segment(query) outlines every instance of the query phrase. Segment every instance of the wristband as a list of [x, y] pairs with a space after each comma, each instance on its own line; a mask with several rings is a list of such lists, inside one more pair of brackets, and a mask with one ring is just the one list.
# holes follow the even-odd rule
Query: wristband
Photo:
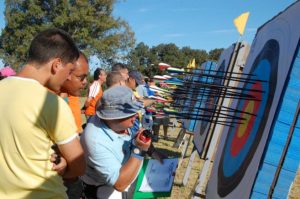
[[131, 157], [138, 158], [136, 159], [143, 160], [144, 158], [144, 157], [140, 155], [136, 154], [132, 152], [131, 155]]
[[147, 151], [146, 151], [142, 149], [141, 149], [137, 146], [136, 141], [137, 140], [133, 139], [131, 141], [131, 149], [134, 150], [132, 149], [137, 148], [142, 151], [141, 152], [141, 153], [144, 152], [147, 152], [148, 150], [147, 148]]

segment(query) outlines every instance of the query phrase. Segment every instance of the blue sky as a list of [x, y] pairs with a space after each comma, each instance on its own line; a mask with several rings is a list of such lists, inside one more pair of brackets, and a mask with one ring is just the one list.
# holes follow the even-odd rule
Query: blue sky
[[174, 43], [179, 47], [188, 46], [194, 49], [203, 49], [208, 51], [215, 48], [226, 48], [238, 40], [239, 36], [232, 21], [242, 13], [249, 11], [250, 14], [243, 39], [251, 43], [256, 33], [256, 29], [295, 1], [296, 0], [205, 0], [131, 0], [121, 1], [115, 5], [114, 12], [114, 16], [119, 16], [127, 21], [134, 31], [137, 42], [143, 42], [151, 47], [163, 43]]
[[[120, 17], [128, 22], [134, 32], [137, 43], [143, 42], [150, 47], [163, 43], [173, 43], [180, 47], [188, 46], [194, 49], [201, 49], [209, 51], [215, 48], [226, 48], [238, 40], [239, 35], [233, 24], [233, 20], [242, 13], [249, 11], [250, 14], [244, 35], [242, 39], [246, 40], [250, 45], [255, 35], [256, 29], [295, 1], [296, 0], [205, 0], [118, 0], [114, 7], [113, 16]], [[5, 26], [4, 11], [4, 0], [0, 0], [0, 30]], [[0, 60], [0, 66], [2, 65]]]

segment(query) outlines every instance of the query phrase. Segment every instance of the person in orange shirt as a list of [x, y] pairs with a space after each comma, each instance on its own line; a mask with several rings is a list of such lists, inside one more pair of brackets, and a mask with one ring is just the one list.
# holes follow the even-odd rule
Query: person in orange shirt
[[79, 97], [81, 93], [85, 87], [87, 83], [87, 78], [89, 70], [88, 60], [85, 55], [81, 52], [80, 51], [80, 56], [76, 62], [75, 63], [75, 67], [74, 71], [72, 71], [70, 78], [64, 82], [63, 87], [62, 85], [60, 96], [64, 98], [66, 100], [70, 107], [72, 111], [77, 127], [77, 133], [80, 133], [79, 134], [83, 131], [82, 127], [81, 110], [80, 101]]
[[[60, 96], [64, 98], [64, 99], [68, 104], [73, 114], [77, 127], [77, 133], [80, 134], [83, 130], [81, 126], [82, 125], [81, 112], [81, 108], [79, 98], [81, 92], [85, 87], [87, 83], [87, 79], [89, 68], [88, 61], [84, 53], [80, 52], [80, 56], [74, 64], [75, 65], [74, 70], [70, 73], [70, 78], [65, 81], [61, 88]], [[81, 182], [78, 177], [74, 178], [64, 178], [64, 184], [67, 189], [68, 198], [80, 198], [81, 194], [82, 188]]]
[[97, 102], [101, 97], [103, 93], [102, 88], [102, 84], [106, 82], [106, 77], [107, 77], [106, 73], [103, 69], [99, 68], [97, 68], [94, 72], [94, 80], [93, 82], [89, 88], [88, 96], [83, 108], [85, 114], [87, 118], [87, 119], [91, 116], [95, 115], [96, 113], [96, 106]]

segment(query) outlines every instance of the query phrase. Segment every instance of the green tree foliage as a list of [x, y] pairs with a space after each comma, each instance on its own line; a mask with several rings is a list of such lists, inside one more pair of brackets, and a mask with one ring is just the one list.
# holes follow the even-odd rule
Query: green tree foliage
[[55, 27], [63, 29], [69, 33], [74, 39], [81, 50], [83, 50], [88, 57], [94, 55], [104, 63], [110, 63], [119, 57], [120, 53], [128, 53], [134, 45], [134, 34], [126, 22], [120, 18], [115, 19], [112, 15], [112, 11], [115, 0], [27, 0], [5, 0], [6, 7], [5, 12], [6, 25], [1, 34], [0, 39], [0, 57], [6, 62], [16, 69], [23, 65], [26, 61], [26, 53], [33, 37], [39, 32], [50, 27]]
[[153, 53], [154, 51], [157, 56], [159, 61], [162, 62], [167, 63], [173, 66], [178, 66], [179, 64], [179, 59], [178, 59], [180, 56], [180, 50], [175, 44], [171, 43], [172, 44], [161, 44], [153, 48]]
[[182, 60], [183, 60], [182, 66], [186, 67], [188, 63], [191, 59], [195, 58], [195, 63], [199, 65], [204, 62], [207, 61], [208, 57], [208, 53], [204, 50], [198, 50], [192, 49], [189, 47], [183, 47], [181, 51], [182, 51], [182, 56], [183, 56]]
[[195, 58], [196, 64], [199, 65], [208, 60], [218, 60], [218, 58], [223, 49], [217, 49], [213, 50], [208, 53], [204, 50], [191, 49], [190, 47], [184, 47], [180, 49], [174, 44], [162, 44], [155, 46], [151, 48], [142, 42], [141, 42], [130, 52], [128, 57], [129, 63], [130, 68], [139, 70], [144, 74], [148, 76], [160, 75], [164, 72], [159, 70], [158, 65], [161, 62], [167, 63], [174, 67], [180, 67], [178, 68], [186, 67], [190, 60]]
[[150, 48], [142, 42], [140, 42], [130, 54], [129, 57], [130, 62], [129, 66], [130, 65], [132, 69], [141, 70], [146, 66], [150, 64], [151, 64], [150, 58], [151, 52], [150, 53]]
[[224, 49], [222, 48], [217, 48], [215, 49], [214, 49], [210, 51], [209, 52], [208, 59], [214, 61], [218, 61], [219, 58], [221, 54]]

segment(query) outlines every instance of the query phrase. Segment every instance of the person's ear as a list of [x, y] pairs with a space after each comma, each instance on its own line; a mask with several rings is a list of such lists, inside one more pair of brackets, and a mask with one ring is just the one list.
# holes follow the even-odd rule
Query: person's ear
[[56, 74], [62, 66], [62, 63], [60, 58], [56, 58], [52, 60], [51, 67], [51, 72], [54, 74]]

